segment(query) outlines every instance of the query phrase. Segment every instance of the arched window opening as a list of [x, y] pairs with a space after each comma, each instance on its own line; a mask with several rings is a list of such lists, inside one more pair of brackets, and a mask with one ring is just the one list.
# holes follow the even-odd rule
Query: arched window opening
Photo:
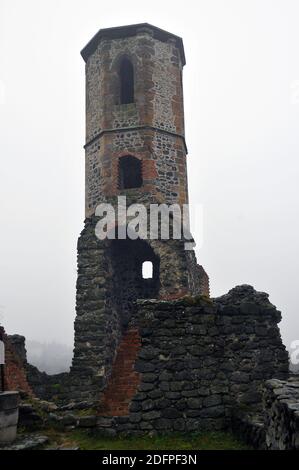
[[142, 278], [145, 279], [152, 279], [153, 277], [153, 263], [150, 261], [144, 261], [142, 264]]
[[[136, 313], [136, 299], [155, 299], [159, 297], [160, 285], [160, 259], [149, 244], [144, 240], [139, 239], [133, 240], [127, 238], [125, 239], [116, 239], [109, 241], [110, 266], [113, 274], [112, 281], [114, 288], [114, 294], [112, 302], [119, 316], [121, 326], [126, 328], [130, 320]], [[143, 267], [150, 264], [152, 265], [152, 278], [144, 278]]]
[[119, 74], [120, 78], [120, 104], [128, 104], [134, 102], [134, 71], [133, 66], [129, 59], [125, 58], [121, 61]]
[[119, 189], [124, 189], [137, 188], [142, 186], [142, 172], [141, 161], [135, 157], [131, 156], [124, 156], [119, 159]]

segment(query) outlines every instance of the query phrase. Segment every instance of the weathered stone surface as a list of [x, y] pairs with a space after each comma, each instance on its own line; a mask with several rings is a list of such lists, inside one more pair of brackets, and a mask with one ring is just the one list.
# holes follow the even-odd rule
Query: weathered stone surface
[[266, 445], [268, 449], [289, 450], [299, 450], [299, 376], [292, 376], [287, 381], [277, 380], [270, 380], [266, 382], [263, 399], [265, 415]]
[[19, 393], [17, 392], [8, 391], [0, 393], [0, 411], [4, 411], [12, 409], [16, 409], [19, 405]]
[[67, 414], [63, 416], [61, 420], [61, 424], [64, 426], [75, 426], [77, 424], [78, 420], [78, 419], [75, 415], [71, 413], [67, 413]]
[[[251, 411], [261, 407], [261, 393], [266, 379], [284, 379], [288, 372], [288, 356], [282, 342], [277, 324], [281, 318], [280, 312], [269, 302], [267, 294], [256, 291], [249, 285], [238, 286], [219, 298], [209, 299], [208, 276], [197, 263], [194, 251], [185, 249], [185, 239], [163, 239], [160, 226], [156, 237], [151, 237], [148, 229], [144, 240], [98, 239], [95, 234], [98, 219], [94, 210], [99, 203], [109, 203], [116, 209], [118, 195], [126, 196], [126, 206], [135, 203], [143, 204], [149, 217], [150, 204], [178, 204], [181, 208], [188, 200], [183, 104], [182, 71], [184, 62], [181, 40], [151, 27], [141, 31], [132, 26], [129, 35], [124, 27], [105, 34], [105, 40], [97, 35], [97, 46], [84, 55], [86, 61], [86, 218], [84, 228], [78, 240], [78, 268], [74, 356], [70, 374], [48, 377], [29, 367], [32, 386], [47, 398], [50, 393], [62, 402], [70, 399], [74, 402], [100, 400], [99, 411], [103, 414], [102, 422], [94, 416], [80, 417], [79, 426], [95, 426], [105, 433], [129, 433], [183, 430], [188, 432], [206, 429], [222, 429], [230, 425], [233, 411], [246, 406]], [[124, 55], [134, 73], [134, 85], [131, 80], [130, 99], [123, 101], [121, 67]], [[134, 183], [126, 185], [123, 163], [129, 156], [138, 170]], [[143, 261], [152, 261], [153, 277], [145, 280], [142, 275]], [[117, 220], [111, 229], [124, 227], [124, 222]], [[172, 216], [169, 228], [173, 229], [174, 221]], [[132, 167], [127, 175], [132, 176]], [[106, 422], [107, 416], [114, 418]]]
[[88, 416], [84, 416], [80, 417], [79, 422], [79, 427], [96, 427], [94, 426], [98, 425], [97, 418], [95, 415], [92, 415]]
[[263, 413], [251, 413], [238, 410], [234, 410], [232, 418], [232, 428], [236, 435], [241, 437], [244, 441], [254, 447], [255, 449], [264, 450], [266, 449], [266, 437], [265, 422]]
[[[175, 429], [174, 420], [183, 419], [183, 413], [189, 418], [196, 419], [196, 423], [190, 420], [187, 429], [202, 427], [214, 420], [220, 426], [229, 425], [231, 411], [244, 404], [252, 407], [261, 406], [261, 391], [265, 378], [276, 376], [285, 376], [287, 372], [287, 354], [281, 342], [279, 331], [276, 325], [278, 318], [266, 295], [257, 292], [249, 286], [242, 286], [232, 290], [229, 294], [205, 304], [198, 300], [182, 300], [162, 302], [152, 300], [139, 302], [137, 319], [140, 325], [140, 332], [145, 331], [144, 341], [145, 351], [150, 347], [156, 353], [141, 363], [150, 364], [151, 373], [147, 372], [148, 366], [142, 374], [145, 378], [145, 382], [141, 381], [139, 389], [143, 391], [143, 396], [137, 395], [131, 405], [131, 410], [139, 411], [138, 424], [142, 424], [144, 411], [161, 410], [161, 419], [157, 421], [160, 430], [165, 422], [165, 429]], [[159, 390], [158, 399], [155, 399], [155, 393], [150, 397], [146, 388], [149, 379]], [[257, 327], [261, 325], [271, 332], [268, 340], [264, 340], [264, 330]], [[199, 361], [197, 357], [200, 345], [204, 352]], [[210, 337], [208, 333], [212, 324], [217, 330], [217, 336], [213, 328]], [[233, 338], [230, 330], [225, 330], [229, 324], [233, 326]], [[152, 332], [149, 340], [146, 332], [149, 328]], [[180, 420], [176, 427], [185, 428]], [[188, 337], [182, 336], [182, 331], [188, 331]], [[247, 306], [239, 310], [244, 301]], [[165, 336], [166, 329], [172, 333]], [[140, 356], [144, 358], [141, 347]], [[202, 337], [202, 331], [208, 332]], [[266, 319], [263, 315], [265, 309]], [[256, 302], [257, 308], [253, 308]]]
[[[98, 219], [95, 215], [96, 206], [100, 203], [110, 203], [116, 208], [118, 195], [126, 195], [128, 206], [134, 203], [143, 203], [149, 214], [150, 204], [178, 204], [181, 208], [188, 200], [188, 194], [184, 129], [183, 89], [181, 76], [184, 63], [181, 40], [176, 38], [173, 44], [168, 43], [167, 37], [175, 37], [169, 33], [157, 34], [157, 28], [150, 26], [147, 30], [127, 34], [125, 28], [123, 38], [106, 37], [88, 58], [86, 65], [86, 197], [86, 215], [85, 226], [78, 240], [77, 314], [75, 324], [75, 351], [70, 377], [70, 391], [74, 394], [93, 397], [106, 387], [115, 354], [124, 330], [130, 322], [134, 323], [135, 310], [134, 303], [138, 298], [175, 298], [187, 294], [209, 294], [208, 278], [202, 267], [197, 265], [194, 250], [185, 250], [185, 241], [173, 239], [165, 241], [161, 236], [161, 226], [157, 240], [149, 236], [145, 243], [140, 240], [100, 240], [94, 235]], [[123, 102], [121, 98], [121, 82], [120, 67], [124, 56], [134, 70], [134, 81], [132, 102]], [[123, 187], [121, 173], [122, 162], [129, 156], [141, 164], [140, 184]], [[150, 362], [156, 355], [155, 347], [145, 348], [140, 357], [138, 372], [153, 372]], [[153, 279], [143, 280], [141, 273], [142, 263], [146, 259], [154, 264]], [[166, 338], [174, 325], [169, 318], [162, 332]], [[185, 333], [183, 329], [176, 328], [176, 334]], [[96, 376], [102, 378], [101, 383], [95, 383]], [[143, 385], [145, 391], [151, 390], [150, 386]], [[152, 383], [150, 376], [144, 382]], [[149, 29], [156, 32], [149, 35]], [[177, 354], [181, 351], [178, 345]]]

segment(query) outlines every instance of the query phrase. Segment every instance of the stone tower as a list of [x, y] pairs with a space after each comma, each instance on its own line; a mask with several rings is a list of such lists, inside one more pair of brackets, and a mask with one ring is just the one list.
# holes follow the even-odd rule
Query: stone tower
[[[187, 150], [185, 141], [182, 74], [185, 58], [182, 39], [149, 24], [140, 24], [100, 30], [81, 52], [86, 65], [86, 113], [85, 176], [86, 180], [85, 203], [86, 216], [85, 225], [78, 242], [77, 314], [75, 324], [75, 349], [71, 375], [76, 378], [73, 391], [80, 389], [80, 398], [90, 398], [104, 388], [111, 373], [111, 369], [118, 345], [129, 327], [134, 323], [137, 298], [172, 299], [195, 294], [209, 294], [208, 278], [202, 267], [197, 265], [194, 250], [185, 250], [185, 239], [132, 239], [99, 240], [94, 233], [97, 222], [96, 207], [101, 203], [110, 203], [116, 209], [118, 196], [126, 196], [127, 207], [133, 203], [143, 204], [149, 212], [150, 204], [178, 204], [181, 208], [188, 203], [188, 187], [186, 161]], [[152, 276], [144, 280], [141, 267], [145, 261], [152, 263]]]

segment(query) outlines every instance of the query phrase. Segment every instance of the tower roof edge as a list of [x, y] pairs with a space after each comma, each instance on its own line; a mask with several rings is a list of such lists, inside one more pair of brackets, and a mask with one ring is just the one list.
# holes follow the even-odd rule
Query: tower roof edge
[[152, 25], [148, 23], [141, 23], [139, 24], [127, 25], [123, 26], [100, 29], [81, 51], [81, 55], [86, 63], [90, 56], [95, 50], [97, 46], [102, 39], [118, 39], [133, 36], [135, 36], [140, 29], [145, 28], [152, 31], [154, 38], [159, 40], [165, 42], [169, 39], [173, 39], [175, 43], [177, 48], [179, 49], [183, 66], [186, 62], [185, 56], [183, 42], [182, 38], [169, 32]]

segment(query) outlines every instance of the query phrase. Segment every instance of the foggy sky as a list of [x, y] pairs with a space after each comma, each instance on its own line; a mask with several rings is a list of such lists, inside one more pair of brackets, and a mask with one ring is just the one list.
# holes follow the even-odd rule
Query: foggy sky
[[0, 245], [0, 321], [9, 333], [20, 333], [32, 340], [72, 343], [75, 312], [76, 243], [84, 221], [84, 146], [85, 103], [84, 63], [79, 52], [100, 28], [147, 22], [183, 37], [187, 62], [184, 71], [184, 89], [190, 204], [202, 204], [204, 213], [203, 244], [196, 249], [198, 259], [210, 276], [211, 296], [221, 295], [236, 285], [247, 283], [270, 294], [270, 299], [283, 313], [282, 332], [285, 345], [299, 338], [298, 293], [299, 249], [298, 193], [299, 159], [298, 125], [299, 121], [299, 31], [298, 27], [299, 5], [296, 0], [245, 0], [153, 1], [37, 0], [0, 0], [0, 211], [1, 222]]

